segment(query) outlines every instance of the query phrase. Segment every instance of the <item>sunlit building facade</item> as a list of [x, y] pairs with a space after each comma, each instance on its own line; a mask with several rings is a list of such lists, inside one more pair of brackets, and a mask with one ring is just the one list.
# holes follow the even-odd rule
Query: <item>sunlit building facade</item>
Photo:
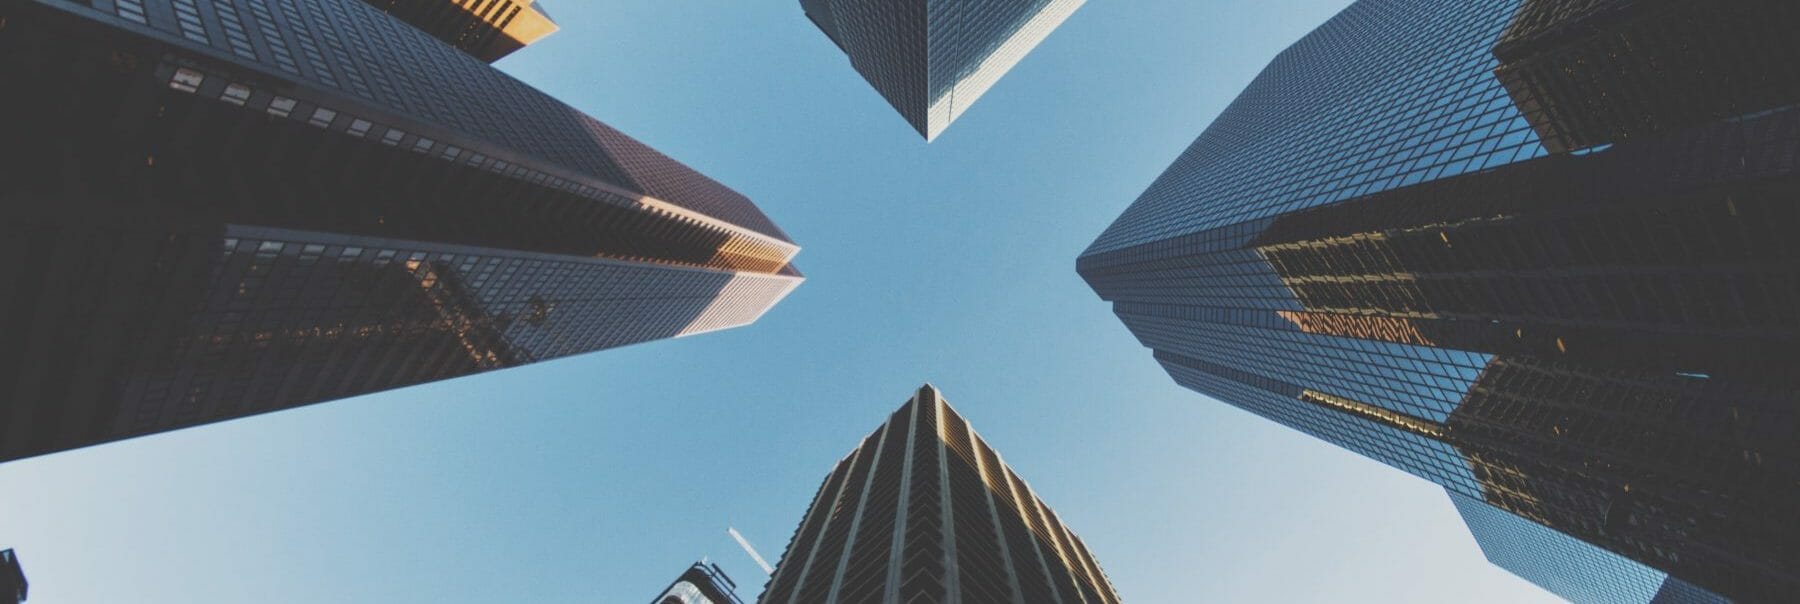
[[556, 32], [558, 27], [541, 6], [533, 0], [362, 0], [368, 4], [384, 11], [476, 58], [491, 63]]
[[942, 397], [928, 384], [835, 466], [816, 495], [759, 601], [763, 604], [797, 604], [823, 602], [910, 603], [917, 602], [1111, 604], [1121, 599], [1087, 547]]
[[1800, 592], [1800, 480], [1800, 253], [1792, 236], [1799, 226], [1800, 71], [1793, 70], [1800, 4], [1760, 0], [1737, 3], [1516, 0], [1363, 0], [1281, 53], [1170, 168], [1081, 255], [1077, 269], [1179, 384], [1438, 483], [1459, 498], [1481, 502], [1719, 594], [1754, 602]]
[[601, 123], [357, 0], [47, 0], [0, 3], [0, 108], [10, 160], [0, 166], [0, 197], [9, 215], [0, 224], [0, 265], [0, 328], [16, 353], [0, 366], [0, 461], [658, 339], [685, 336], [752, 323], [803, 280], [789, 262], [799, 248], [747, 198]]
[[0, 550], [0, 596], [14, 600], [13, 604], [20, 604], [27, 600], [29, 586], [17, 557], [12, 549]]
[[654, 604], [743, 604], [735, 592], [735, 583], [717, 565], [702, 561], [694, 564], [651, 603]]
[[847, 55], [853, 67], [928, 141], [933, 140], [1083, 4], [1086, 0], [964, 0], [956, 2], [929, 0], [800, 0], [806, 16]]

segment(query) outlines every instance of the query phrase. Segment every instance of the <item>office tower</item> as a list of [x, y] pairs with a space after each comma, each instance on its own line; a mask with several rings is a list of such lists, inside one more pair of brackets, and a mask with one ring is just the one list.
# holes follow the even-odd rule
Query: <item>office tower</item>
[[77, 2], [43, 0], [0, 4], [0, 108], [9, 160], [0, 165], [0, 251], [0, 329], [16, 353], [0, 366], [0, 461], [653, 340], [740, 326], [754, 321], [803, 280], [788, 262], [799, 248], [747, 199], [629, 137], [356, 0], [173, 0]]
[[929, 384], [925, 386], [833, 469], [814, 498], [759, 602], [765, 604], [797, 604], [823, 602], [1108, 603], [1120, 602], [1116, 592], [1088, 549]]
[[9, 549], [0, 551], [0, 596], [12, 598], [15, 604], [26, 602], [28, 594], [28, 583], [21, 567], [13, 550]]
[[1450, 498], [1486, 557], [1490, 562], [1571, 602], [1605, 604], [1728, 604], [1729, 600], [1662, 572], [1485, 503], [1453, 494]]
[[1800, 480], [1800, 299], [1796, 151], [1800, 151], [1798, 4], [1769, 0], [1721, 3], [1686, 1], [1365, 0], [1354, 4], [1275, 58], [1183, 155], [1082, 254], [1077, 269], [1179, 384], [1441, 484], [1453, 494], [1486, 503], [1725, 596], [1750, 602], [1800, 593]]
[[854, 68], [928, 141], [934, 139], [1077, 9], [1086, 0], [963, 0], [955, 3], [920, 0], [800, 0], [805, 14], [846, 54]]
[[652, 604], [741, 604], [741, 600], [735, 595], [735, 583], [717, 565], [702, 561], [694, 564], [654, 600]]
[[558, 27], [534, 0], [362, 0], [370, 5], [382, 10], [480, 60], [491, 63], [556, 32]]

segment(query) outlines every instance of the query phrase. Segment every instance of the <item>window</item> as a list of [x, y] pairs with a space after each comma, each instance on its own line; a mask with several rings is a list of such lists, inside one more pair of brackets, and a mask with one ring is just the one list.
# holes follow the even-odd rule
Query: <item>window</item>
[[436, 142], [431, 139], [423, 137], [419, 137], [415, 142], [412, 151], [420, 153], [424, 153], [430, 150]]
[[454, 161], [462, 152], [460, 148], [453, 145], [448, 145], [442, 152], [442, 159]]
[[238, 106], [244, 106], [251, 96], [251, 89], [247, 86], [237, 83], [231, 83], [226, 87], [221, 95], [220, 100]]
[[372, 128], [372, 123], [366, 120], [360, 119], [354, 119], [351, 123], [347, 131], [350, 135], [361, 138]]
[[316, 109], [309, 121], [311, 125], [322, 128], [326, 128], [330, 126], [337, 117], [337, 112], [326, 108], [321, 107]]
[[170, 88], [184, 92], [193, 93], [197, 91], [199, 87], [203, 82], [205, 77], [202, 73], [186, 68], [180, 68], [175, 73], [170, 82]]
[[277, 96], [271, 101], [267, 111], [269, 114], [277, 117], [289, 117], [291, 113], [296, 106], [297, 102], [293, 99]]
[[385, 145], [396, 146], [405, 137], [406, 133], [400, 130], [390, 128], [384, 135], [382, 141]]

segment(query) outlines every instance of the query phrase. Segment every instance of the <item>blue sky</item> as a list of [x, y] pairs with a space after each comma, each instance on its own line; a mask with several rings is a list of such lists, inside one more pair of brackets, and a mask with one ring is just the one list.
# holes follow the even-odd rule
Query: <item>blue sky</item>
[[765, 578], [724, 532], [732, 523], [775, 561], [826, 471], [922, 382], [932, 381], [1085, 541], [1130, 602], [1338, 602], [1533, 602], [1552, 596], [1486, 563], [1440, 488], [1175, 386], [1074, 272], [1074, 257], [1167, 166], [1276, 53], [1346, 4], [1341, 0], [1090, 2], [929, 147], [867, 86], [792, 0], [563, 0], [548, 5], [563, 31], [501, 63], [502, 68], [751, 196], [805, 248], [798, 261], [811, 280], [753, 327], [659, 342], [0, 465], [0, 547], [16, 546], [33, 585], [32, 604], [108, 602], [643, 602], [701, 555], [722, 563], [753, 600]]

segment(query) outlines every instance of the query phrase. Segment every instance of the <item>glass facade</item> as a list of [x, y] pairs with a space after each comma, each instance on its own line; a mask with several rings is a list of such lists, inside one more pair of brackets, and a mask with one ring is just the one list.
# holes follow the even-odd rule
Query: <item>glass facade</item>
[[1603, 604], [1726, 604], [1730, 601], [1671, 577], [1667, 574], [1484, 503], [1452, 494], [1451, 499], [1488, 561], [1571, 602]]
[[[1800, 389], [1790, 363], [1800, 352], [1800, 255], [1793, 246], [1800, 143], [1800, 74], [1787, 67], [1800, 49], [1790, 32], [1800, 16], [1793, 3], [1748, 2], [1723, 11], [1706, 2], [1645, 3], [1541, 0], [1359, 1], [1279, 55], [1174, 164], [1082, 254], [1077, 269], [1179, 384], [1433, 481], [1450, 491], [1707, 590], [1754, 602], [1800, 591], [1800, 534], [1784, 519], [1800, 508]], [[1695, 61], [1713, 70], [1698, 76], [1665, 68]]]
[[856, 70], [928, 141], [935, 138], [1085, 2], [1085, 0], [801, 0], [801, 4], [809, 18], [847, 54]]
[[1102, 604], [1120, 602], [1116, 591], [1087, 548], [930, 385], [924, 387], [831, 471], [800, 524], [759, 602], [766, 604], [826, 602], [1011, 602], [1017, 604], [1047, 602]]
[[148, 0], [141, 2], [28, 2], [5, 4], [0, 39], [0, 86], [15, 92], [0, 97], [15, 161], [0, 167], [0, 197], [11, 214], [0, 225], [0, 246], [12, 261], [0, 264], [0, 326], [27, 355], [0, 368], [0, 461], [641, 342], [695, 334], [752, 323], [804, 279], [789, 261], [799, 249], [748, 200], [718, 183], [360, 2], [352, 0], [244, 0], [191, 3]]

